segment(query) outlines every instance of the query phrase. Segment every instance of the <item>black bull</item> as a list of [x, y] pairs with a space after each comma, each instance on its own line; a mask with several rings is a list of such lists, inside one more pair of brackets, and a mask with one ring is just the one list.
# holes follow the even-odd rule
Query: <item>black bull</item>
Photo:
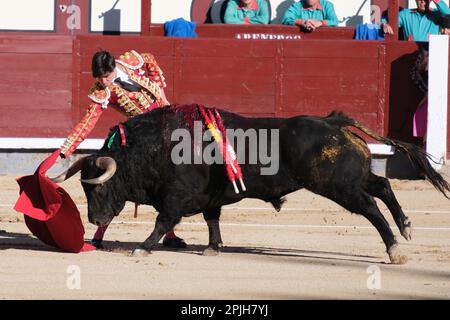
[[96, 154], [82, 159], [67, 172], [61, 175], [59, 180], [66, 179], [81, 169], [82, 184], [87, 197], [89, 221], [97, 225], [106, 225], [123, 210], [126, 200], [152, 206], [159, 212], [154, 229], [150, 236], [132, 252], [137, 255], [144, 254], [152, 249], [166, 232], [175, 227], [183, 217], [203, 212], [209, 231], [209, 245], [204, 254], [216, 254], [222, 246], [219, 222], [222, 206], [237, 202], [244, 198], [254, 198], [269, 202], [279, 211], [283, 202], [282, 196], [303, 188], [334, 201], [349, 211], [366, 217], [381, 235], [392, 263], [404, 263], [407, 258], [399, 253], [395, 237], [388, 223], [378, 208], [374, 197], [381, 199], [388, 207], [403, 237], [411, 240], [411, 222], [401, 209], [388, 180], [371, 172], [371, 155], [365, 141], [346, 127], [353, 127], [381, 142], [393, 146], [399, 151], [407, 154], [411, 162], [423, 176], [445, 195], [450, 186], [429, 164], [426, 153], [416, 146], [382, 137], [372, 132], [356, 121], [340, 113], [334, 112], [326, 117], [299, 116], [290, 118], [248, 118], [221, 110], [220, 114], [227, 129], [279, 129], [279, 171], [273, 175], [261, 175], [262, 164], [240, 164], [248, 191], [236, 194], [226, 175], [223, 164], [174, 164], [171, 160], [171, 151], [176, 142], [171, 137], [174, 130], [180, 128], [192, 128], [191, 120], [199, 118], [196, 106], [179, 106], [157, 109], [123, 123], [127, 142], [125, 146], [121, 146], [121, 137], [118, 133], [109, 148], [107, 142], [117, 127], [113, 129], [103, 148]]

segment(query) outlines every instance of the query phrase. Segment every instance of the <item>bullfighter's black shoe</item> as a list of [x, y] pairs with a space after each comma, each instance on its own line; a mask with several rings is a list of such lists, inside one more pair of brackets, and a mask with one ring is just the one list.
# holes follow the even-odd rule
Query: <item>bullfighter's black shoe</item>
[[178, 248], [176, 249], [182, 248], [186, 248], [187, 246], [186, 242], [182, 239], [178, 237], [172, 238], [164, 237], [163, 241], [163, 245], [164, 247], [173, 248]]
[[94, 239], [92, 239], [91, 242], [91, 244], [97, 248], [98, 249], [104, 249], [104, 247], [102, 243], [102, 240]]

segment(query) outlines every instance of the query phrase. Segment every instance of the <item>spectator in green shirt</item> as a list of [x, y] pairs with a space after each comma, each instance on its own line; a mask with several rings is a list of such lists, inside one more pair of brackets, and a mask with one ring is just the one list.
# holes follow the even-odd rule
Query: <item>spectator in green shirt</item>
[[[403, 9], [399, 14], [399, 28], [403, 28], [405, 37], [409, 40], [427, 42], [430, 34], [440, 34], [439, 18], [443, 15], [450, 14], [450, 10], [447, 4], [442, 0], [416, 0], [417, 9]], [[392, 27], [383, 18], [382, 22], [382, 26], [385, 33], [390, 34], [394, 34]], [[435, 2], [437, 9], [432, 11], [429, 6], [431, 1]]]
[[268, 5], [266, 0], [229, 0], [227, 6], [224, 18], [224, 22], [227, 24], [269, 24], [269, 12]]
[[338, 26], [338, 19], [335, 12], [333, 4], [327, 0], [302, 0], [291, 5], [291, 6], [285, 13], [282, 23], [288, 25], [296, 25], [308, 31], [313, 31], [323, 26]]

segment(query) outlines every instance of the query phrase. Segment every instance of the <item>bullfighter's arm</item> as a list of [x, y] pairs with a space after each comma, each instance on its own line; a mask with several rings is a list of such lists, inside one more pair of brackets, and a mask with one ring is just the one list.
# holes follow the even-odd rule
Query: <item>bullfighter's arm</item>
[[103, 111], [102, 105], [97, 103], [91, 103], [88, 108], [86, 113], [80, 121], [74, 128], [68, 137], [65, 141], [61, 148], [61, 156], [65, 158], [71, 155], [77, 148], [82, 141], [87, 138], [87, 137], [94, 128], [101, 115]]

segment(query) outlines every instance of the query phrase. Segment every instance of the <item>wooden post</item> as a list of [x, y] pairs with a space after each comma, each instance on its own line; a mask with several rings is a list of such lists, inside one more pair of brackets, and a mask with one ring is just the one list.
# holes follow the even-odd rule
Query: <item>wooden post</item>
[[141, 0], [141, 34], [142, 36], [149, 35], [150, 33], [151, 13], [151, 0]]
[[399, 0], [391, 0], [389, 1], [388, 14], [388, 22], [389, 24], [392, 28], [394, 32], [394, 35], [387, 35], [386, 40], [394, 41], [398, 41], [399, 39], [398, 17], [399, 15]]
[[68, 28], [66, 23], [69, 16], [66, 12], [62, 12], [61, 10], [61, 6], [65, 6], [66, 8], [70, 5], [70, 1], [68, 0], [58, 0], [56, 1], [55, 14], [55, 33], [59, 35], [69, 35], [72, 33], [71, 32]]

